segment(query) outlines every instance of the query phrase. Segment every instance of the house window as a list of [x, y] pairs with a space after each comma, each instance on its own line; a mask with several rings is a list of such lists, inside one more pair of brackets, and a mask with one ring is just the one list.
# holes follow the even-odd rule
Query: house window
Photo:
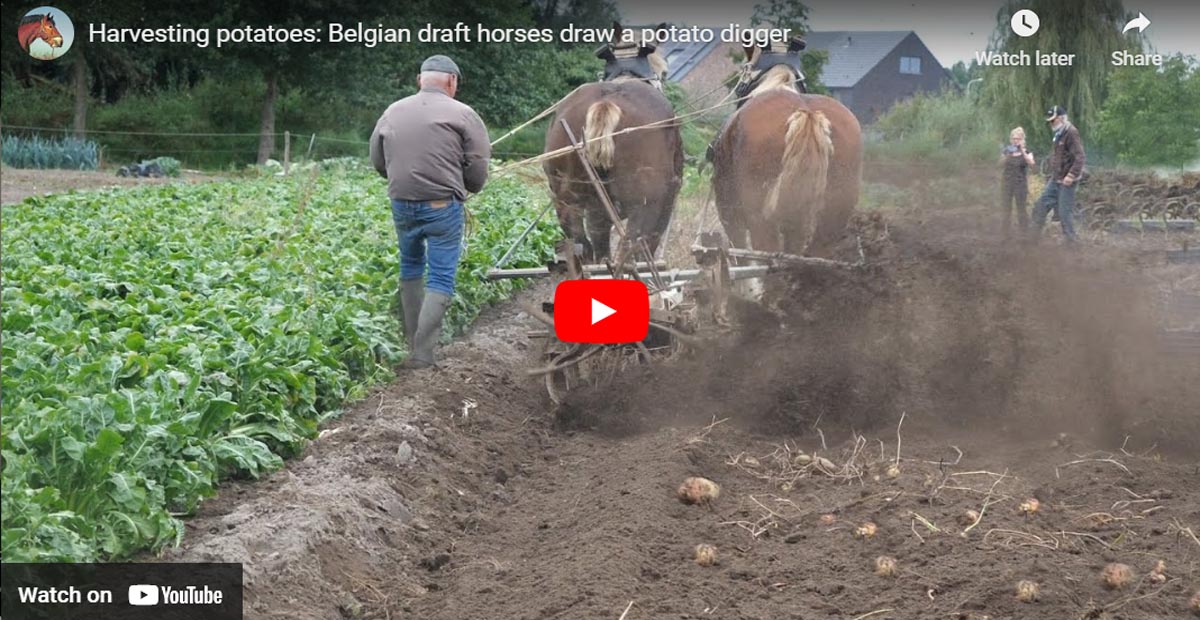
[[902, 56], [900, 59], [900, 73], [907, 74], [920, 75], [921, 73], [920, 57], [906, 57]]

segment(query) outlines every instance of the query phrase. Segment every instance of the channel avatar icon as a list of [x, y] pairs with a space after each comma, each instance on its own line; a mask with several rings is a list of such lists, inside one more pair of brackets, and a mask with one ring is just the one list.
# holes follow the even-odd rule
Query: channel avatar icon
[[23, 17], [18, 27], [18, 36], [21, 47], [33, 58], [45, 61], [55, 60], [65, 54], [70, 48], [74, 39], [74, 27], [69, 17], [58, 8], [43, 6], [31, 10]]

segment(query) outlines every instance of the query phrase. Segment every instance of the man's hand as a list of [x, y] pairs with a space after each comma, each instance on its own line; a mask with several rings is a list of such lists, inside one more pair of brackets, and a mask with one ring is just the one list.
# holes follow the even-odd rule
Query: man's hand
[[1068, 174], [1061, 181], [1062, 185], [1069, 187], [1072, 186], [1076, 179], [1072, 174]]

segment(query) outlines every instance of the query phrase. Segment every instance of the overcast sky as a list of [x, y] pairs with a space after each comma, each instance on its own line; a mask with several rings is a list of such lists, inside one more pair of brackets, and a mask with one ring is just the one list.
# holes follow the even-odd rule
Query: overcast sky
[[[944, 66], [949, 66], [959, 60], [971, 60], [976, 50], [985, 49], [993, 29], [1001, 0], [928, 0], [924, 1], [882, 0], [804, 0], [810, 8], [810, 25], [813, 30], [914, 30]], [[616, 0], [627, 22], [644, 24], [666, 21], [678, 24], [724, 26], [732, 22], [747, 26], [756, 0]], [[1200, 56], [1200, 0], [1125, 0], [1126, 11], [1144, 13], [1152, 22], [1143, 35], [1163, 54], [1179, 52]]]

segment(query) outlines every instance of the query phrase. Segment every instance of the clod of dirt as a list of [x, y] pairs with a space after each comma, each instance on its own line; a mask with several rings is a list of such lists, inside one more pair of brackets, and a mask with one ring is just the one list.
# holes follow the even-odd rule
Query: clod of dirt
[[697, 544], [694, 550], [694, 561], [701, 566], [712, 566], [718, 563], [717, 549], [713, 546], [708, 544]]
[[1028, 498], [1019, 505], [1020, 512], [1029, 515], [1037, 513], [1040, 509], [1040, 502], [1035, 498]]
[[1106, 587], [1110, 589], [1121, 589], [1129, 585], [1134, 580], [1134, 573], [1131, 567], [1125, 564], [1119, 563], [1109, 563], [1103, 570], [1101, 576], [1103, 582]]
[[1197, 590], [1194, 596], [1190, 599], [1189, 606], [1194, 615], [1200, 616], [1200, 590]]
[[822, 514], [819, 520], [822, 526], [829, 526], [834, 524], [837, 520], [836, 516], [832, 513]]
[[1016, 589], [1017, 600], [1028, 603], [1037, 601], [1040, 596], [1040, 587], [1038, 583], [1028, 580], [1023, 580], [1018, 582]]
[[434, 556], [424, 559], [419, 562], [420, 566], [432, 572], [439, 570], [449, 562], [451, 558], [449, 554], [445, 553], [441, 553]]
[[686, 504], [697, 504], [708, 503], [714, 501], [719, 497], [720, 489], [716, 483], [706, 478], [700, 477], [688, 477], [680, 486], [677, 491], [677, 495], [680, 501]]
[[977, 522], [980, 518], [980, 514], [977, 510], [969, 509], [957, 516], [957, 522], [964, 527], [969, 526]]
[[865, 522], [859, 527], [855, 529], [854, 533], [855, 537], [864, 539], [874, 537], [877, 532], [877, 525], [872, 522]]
[[897, 567], [897, 561], [894, 557], [888, 556], [880, 556], [875, 559], [874, 566], [875, 574], [882, 577], [891, 577], [895, 575]]
[[1166, 583], [1167, 577], [1165, 573], [1166, 567], [1165, 561], [1159, 559], [1148, 577], [1152, 583], [1159, 584]]

